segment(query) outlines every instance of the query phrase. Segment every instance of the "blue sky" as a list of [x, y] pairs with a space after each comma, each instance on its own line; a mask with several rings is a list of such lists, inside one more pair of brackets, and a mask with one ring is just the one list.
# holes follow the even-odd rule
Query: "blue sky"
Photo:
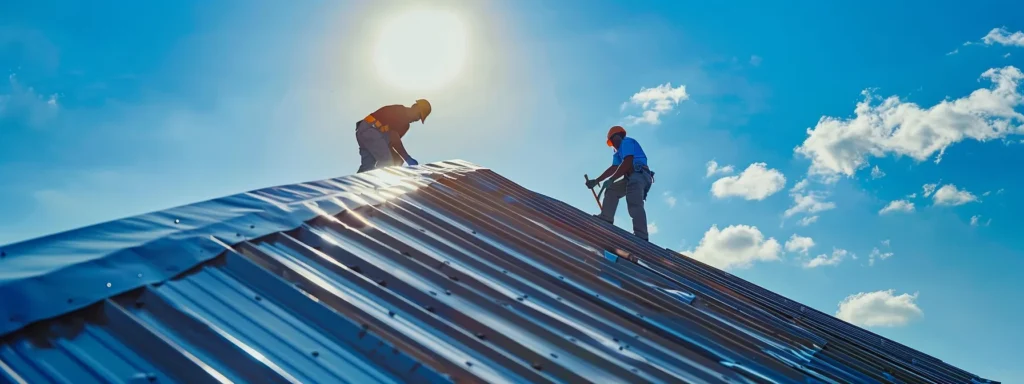
[[[1024, 45], [1023, 5], [1009, 1], [801, 2], [784, 7], [753, 2], [609, 2], [587, 1], [448, 2], [441, 5], [462, 17], [470, 34], [465, 67], [457, 79], [442, 88], [416, 92], [382, 81], [370, 57], [382, 20], [413, 5], [403, 2], [288, 2], [252, 1], [89, 4], [42, 0], [8, 3], [0, 19], [0, 99], [0, 244], [257, 188], [352, 174], [359, 162], [352, 134], [353, 122], [380, 105], [430, 98], [435, 112], [407, 136], [407, 149], [421, 162], [458, 158], [488, 166], [532, 189], [593, 212], [596, 208], [579, 175], [599, 173], [611, 160], [603, 136], [609, 125], [622, 123], [644, 147], [658, 176], [647, 205], [656, 243], [691, 254], [777, 292], [859, 324], [980, 375], [1006, 382], [1024, 381], [1017, 350], [1024, 336], [1016, 321], [1024, 315], [1024, 283], [1019, 278], [1024, 262], [1022, 206], [1024, 145], [1021, 141]], [[711, 159], [724, 171], [707, 176]], [[624, 208], [616, 224], [630, 227]]]

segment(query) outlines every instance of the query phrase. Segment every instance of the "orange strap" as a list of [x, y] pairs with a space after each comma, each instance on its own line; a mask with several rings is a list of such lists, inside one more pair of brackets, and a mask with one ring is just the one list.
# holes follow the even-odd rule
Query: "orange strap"
[[371, 115], [368, 115], [364, 120], [368, 123], [372, 125], [376, 128], [385, 133], [389, 131], [389, 126], [387, 125], [382, 125], [381, 122]]

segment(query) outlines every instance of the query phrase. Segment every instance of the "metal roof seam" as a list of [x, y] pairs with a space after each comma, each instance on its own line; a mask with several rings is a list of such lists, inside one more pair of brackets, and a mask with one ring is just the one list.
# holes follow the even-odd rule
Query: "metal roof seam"
[[[24, 294], [0, 313], [24, 315], [15, 322], [0, 317], [0, 381], [49, 382], [175, 382], [465, 383], [469, 382], [838, 383], [902, 382], [907, 383], [984, 382], [980, 377], [808, 307], [674, 251], [654, 245], [567, 204], [529, 190], [488, 169], [460, 160], [408, 168], [392, 167], [338, 178], [266, 188], [6, 246], [0, 268], [26, 264], [33, 257], [67, 254], [106, 265], [102, 270], [77, 261], [59, 267], [81, 284], [112, 282], [112, 287], [58, 286], [34, 292], [27, 280], [7, 280], [0, 291]], [[73, 292], [75, 307], [46, 302]], [[42, 281], [52, 284], [57, 274], [45, 269]], [[87, 249], [77, 244], [101, 244]]]

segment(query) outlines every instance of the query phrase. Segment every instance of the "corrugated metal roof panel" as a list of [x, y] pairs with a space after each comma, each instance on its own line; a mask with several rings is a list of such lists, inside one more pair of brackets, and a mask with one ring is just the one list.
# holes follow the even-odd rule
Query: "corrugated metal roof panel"
[[300, 382], [304, 383], [429, 382], [806, 382], [970, 382], [978, 377], [673, 252], [638, 239], [561, 202], [527, 190], [490, 171], [464, 162], [447, 162], [414, 169], [388, 169], [336, 179], [257, 191], [5, 247], [0, 269], [0, 293], [22, 293], [59, 277], [72, 277], [71, 282], [48, 288], [45, 295], [21, 296], [3, 311], [11, 315], [0, 346], [0, 373], [11, 382]]

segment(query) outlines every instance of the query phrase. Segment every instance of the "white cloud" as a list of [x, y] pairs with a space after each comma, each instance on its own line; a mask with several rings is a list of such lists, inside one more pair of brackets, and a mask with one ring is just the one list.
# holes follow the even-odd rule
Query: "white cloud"
[[792, 194], [794, 201], [794, 205], [785, 211], [784, 216], [787, 218], [800, 213], [804, 213], [808, 215], [833, 209], [836, 207], [835, 203], [824, 201], [824, 194], [817, 192], [810, 192], [806, 194], [798, 193]]
[[803, 264], [805, 268], [814, 268], [824, 266], [835, 266], [841, 263], [846, 256], [851, 255], [847, 250], [841, 249], [834, 249], [831, 255], [825, 254], [821, 254]]
[[825, 177], [852, 176], [857, 170], [868, 166], [869, 157], [908, 156], [919, 162], [935, 156], [940, 160], [947, 147], [968, 139], [979, 141], [1004, 138], [1010, 135], [1021, 133], [1021, 128], [1012, 123], [1024, 121], [1024, 115], [1014, 110], [1024, 102], [1019, 85], [1024, 73], [1012, 66], [987, 70], [981, 76], [993, 83], [993, 87], [974, 90], [970, 95], [952, 100], [945, 100], [931, 107], [923, 108], [914, 103], [904, 101], [896, 96], [887, 97], [876, 105], [871, 103], [879, 98], [867, 91], [863, 92], [865, 99], [856, 105], [854, 118], [822, 117], [814, 128], [807, 130], [808, 138], [794, 151], [813, 161], [808, 174]]
[[803, 179], [794, 186], [790, 191], [793, 192], [799, 192], [804, 190], [808, 186], [810, 182], [806, 179]]
[[796, 234], [793, 234], [789, 240], [785, 244], [785, 249], [789, 252], [799, 253], [804, 255], [808, 254], [810, 248], [812, 248], [815, 244], [812, 238], [808, 237], [803, 237]]
[[709, 160], [706, 165], [707, 167], [706, 178], [713, 176], [717, 174], [721, 174], [725, 175], [733, 173], [735, 169], [733, 165], [726, 165], [720, 167], [718, 163], [714, 160]]
[[819, 216], [814, 215], [816, 216], [811, 216], [805, 217], [801, 219], [797, 222], [798, 225], [803, 226], [808, 226], [813, 223], [814, 223], [818, 220]]
[[1024, 47], [1024, 32], [1020, 31], [1011, 33], [1005, 27], [1001, 28], [994, 28], [981, 39], [987, 45], [991, 45], [998, 44], [1006, 46], [1011, 46]]
[[762, 200], [783, 189], [786, 182], [784, 175], [777, 170], [767, 168], [765, 163], [753, 163], [739, 175], [720, 178], [712, 184], [711, 191], [716, 198], [741, 197], [747, 200]]
[[782, 246], [773, 238], [766, 239], [757, 227], [745, 225], [732, 225], [721, 230], [714, 224], [704, 235], [695, 250], [685, 252], [695, 259], [720, 269], [741, 268], [748, 268], [755, 262], [778, 261]]
[[989, 196], [991, 193], [991, 191], [987, 191], [983, 193], [982, 196], [985, 197]]
[[643, 109], [642, 116], [628, 116], [627, 121], [631, 124], [638, 124], [645, 123], [655, 125], [661, 124], [660, 116], [672, 110], [681, 102], [689, 99], [689, 95], [686, 90], [686, 86], [682, 85], [673, 88], [671, 83], [666, 83], [653, 88], [648, 88], [642, 87], [640, 91], [633, 95], [628, 103], [640, 106]]
[[912, 193], [906, 196], [909, 199], [913, 199], [917, 197], [917, 195], [916, 193]]
[[[10, 89], [8, 94], [0, 94], [0, 123], [11, 122], [29, 125], [35, 127], [45, 124], [55, 117], [59, 109], [58, 96], [54, 94], [47, 96], [40, 94], [32, 87], [26, 87], [19, 82], [15, 74], [10, 74], [8, 78]], [[7, 126], [7, 124], [0, 124], [0, 126]]]
[[915, 204], [906, 200], [897, 200], [890, 203], [878, 212], [881, 216], [890, 213], [897, 212], [910, 213], [915, 211]]
[[650, 235], [657, 234], [659, 230], [657, 224], [654, 222], [652, 222], [648, 224], [648, 232]]
[[884, 177], [886, 175], [877, 165], [872, 168], [871, 173], [871, 178], [876, 179]]
[[922, 186], [923, 190], [923, 197], [929, 197], [936, 189], [938, 185], [939, 184], [926, 184]]
[[672, 195], [670, 191], [665, 191], [663, 194], [664, 199], [666, 203], [670, 208], [674, 208], [676, 206], [677, 202], [677, 198]]
[[893, 256], [895, 254], [891, 252], [882, 252], [877, 248], [873, 248], [872, 252], [869, 255], [869, 266], [873, 266], [877, 260], [885, 260]]
[[973, 226], [989, 226], [991, 223], [992, 219], [990, 218], [983, 224], [981, 224], [980, 219], [983, 217], [980, 215], [975, 215], [970, 218], [970, 225]]
[[938, 189], [933, 196], [934, 204], [941, 206], [957, 206], [978, 201], [977, 196], [965, 190], [959, 190], [954, 184], [947, 184]]
[[890, 240], [888, 239], [881, 241], [881, 244], [887, 247], [891, 246], [890, 245]]
[[1003, 57], [1005, 58], [1009, 58], [1011, 55], [1011, 53], [1006, 53]]
[[891, 327], [907, 325], [910, 321], [923, 316], [923, 312], [915, 302], [918, 297], [918, 293], [894, 295], [894, 289], [884, 291], [864, 292], [848, 296], [840, 302], [835, 317], [855, 325], [865, 327]]
[[952, 51], [947, 53], [946, 55], [954, 55], [960, 52], [958, 48]]
[[1002, 187], [1001, 189], [997, 190], [996, 194], [1001, 194], [1005, 191]]
[[754, 66], [758, 66], [763, 62], [763, 58], [757, 55], [752, 55], [750, 59], [750, 64]]

